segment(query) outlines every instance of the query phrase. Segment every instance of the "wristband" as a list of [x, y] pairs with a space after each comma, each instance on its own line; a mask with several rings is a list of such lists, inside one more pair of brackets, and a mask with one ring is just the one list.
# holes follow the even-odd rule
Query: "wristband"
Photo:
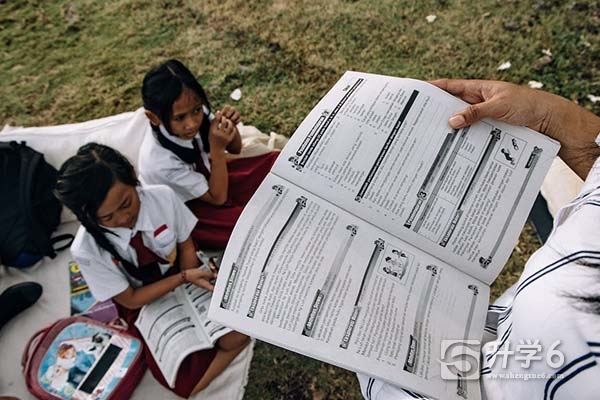
[[182, 283], [189, 283], [189, 281], [187, 277], [186, 270], [182, 270], [180, 274], [182, 281]]

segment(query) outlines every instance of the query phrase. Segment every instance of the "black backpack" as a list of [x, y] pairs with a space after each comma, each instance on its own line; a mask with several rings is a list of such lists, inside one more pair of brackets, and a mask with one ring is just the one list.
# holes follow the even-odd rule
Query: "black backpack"
[[[57, 251], [68, 247], [73, 235], [60, 235], [53, 238], [51, 236], [59, 224], [62, 206], [52, 193], [58, 174], [57, 170], [45, 161], [43, 155], [27, 146], [24, 142], [0, 142], [0, 262], [5, 265], [17, 267], [24, 267], [31, 266], [45, 256], [54, 258]], [[70, 242], [60, 248], [54, 248], [55, 244], [66, 239]]]

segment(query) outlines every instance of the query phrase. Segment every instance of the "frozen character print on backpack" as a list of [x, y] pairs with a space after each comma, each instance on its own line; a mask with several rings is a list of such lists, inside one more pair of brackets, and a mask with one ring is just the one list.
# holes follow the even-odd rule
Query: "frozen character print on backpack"
[[[58, 391], [66, 390], [66, 392], [70, 392], [78, 386], [87, 372], [96, 360], [96, 356], [81, 350], [77, 350], [74, 344], [66, 342], [60, 345], [57, 352], [57, 356], [54, 366], [48, 369], [46, 378], [48, 379], [52, 388]], [[67, 389], [65, 385], [71, 385]]]
[[143, 347], [140, 341], [119, 328], [111, 326], [83, 317], [77, 316], [59, 320], [35, 334], [27, 345], [24, 352], [24, 372], [27, 388], [39, 399], [87, 399], [102, 400], [109, 399], [122, 400], [128, 398], [146, 370], [143, 360]]

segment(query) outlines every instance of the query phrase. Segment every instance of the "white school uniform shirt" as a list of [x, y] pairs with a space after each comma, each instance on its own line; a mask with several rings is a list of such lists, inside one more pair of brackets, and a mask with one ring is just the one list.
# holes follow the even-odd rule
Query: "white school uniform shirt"
[[[188, 239], [197, 222], [196, 218], [168, 186], [161, 185], [143, 186], [137, 188], [140, 199], [140, 209], [137, 221], [133, 229], [125, 228], [106, 228], [115, 234], [105, 234], [122, 257], [137, 266], [137, 255], [134, 249], [129, 244], [131, 238], [140, 230], [144, 245], [166, 260], [170, 258], [178, 244]], [[107, 300], [124, 291], [128, 286], [140, 287], [143, 283], [128, 274], [121, 264], [115, 260], [109, 252], [99, 247], [93, 236], [81, 225], [71, 246], [71, 252], [75, 260], [79, 265], [82, 273], [94, 297], [99, 301]], [[172, 265], [164, 264], [159, 266], [163, 273]]]
[[[144, 184], [163, 184], [172, 188], [181, 200], [185, 202], [200, 197], [209, 190], [208, 180], [200, 173], [195, 171], [194, 164], [186, 163], [171, 151], [163, 147], [159, 142], [153, 129], [145, 137], [140, 148], [138, 159], [140, 181]], [[162, 124], [159, 128], [165, 138], [180, 146], [193, 149], [192, 141], [184, 140], [170, 134]], [[210, 173], [211, 169], [209, 154], [204, 150], [202, 141], [198, 133], [194, 139], [198, 144], [204, 164]], [[208, 113], [209, 122], [213, 120], [215, 116], [204, 106], [205, 117]]]
[[[490, 400], [529, 399], [549, 400], [578, 399], [600, 399], [600, 315], [594, 314], [579, 297], [584, 296], [600, 296], [600, 158], [590, 172], [580, 195], [561, 209], [554, 220], [554, 228], [546, 244], [529, 259], [518, 282], [504, 293], [495, 303], [489, 306], [482, 349], [481, 376], [482, 398]], [[402, 399], [427, 398], [360, 373], [358, 376], [363, 396], [367, 399]], [[542, 350], [532, 355], [541, 359], [531, 359], [528, 367], [524, 358], [529, 353], [517, 350], [529, 347], [529, 343]], [[550, 355], [554, 366], [548, 364], [547, 359]], [[506, 368], [502, 366], [505, 356], [507, 360]], [[560, 364], [560, 352], [565, 358]], [[582, 264], [594, 265], [598, 267], [587, 267]]]

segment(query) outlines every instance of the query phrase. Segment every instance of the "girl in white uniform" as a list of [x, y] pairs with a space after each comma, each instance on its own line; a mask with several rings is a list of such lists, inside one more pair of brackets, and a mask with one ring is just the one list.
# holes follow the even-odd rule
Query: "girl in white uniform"
[[243, 209], [269, 171], [279, 152], [272, 152], [259, 156], [226, 160], [226, 153], [240, 154], [242, 143], [236, 125], [240, 120], [240, 113], [233, 107], [227, 105], [213, 115], [210, 109], [210, 104], [204, 90], [189, 70], [178, 60], [169, 60], [147, 72], [143, 81], [142, 94], [146, 114], [152, 126], [152, 134], [146, 137], [140, 149], [139, 162], [140, 178], [143, 183], [169, 185], [198, 218], [198, 224], [191, 235], [204, 248], [224, 248]]
[[[489, 307], [487, 323], [483, 337], [481, 379], [483, 399], [596, 399], [600, 397], [600, 274], [600, 161], [598, 158], [600, 143], [596, 137], [600, 130], [600, 117], [594, 115], [567, 100], [551, 94], [501, 82], [440, 80], [432, 83], [474, 104], [451, 118], [449, 122], [453, 128], [461, 128], [485, 117], [500, 119], [513, 124], [528, 126], [560, 141], [562, 145], [560, 155], [567, 164], [586, 181], [580, 195], [560, 210], [555, 219], [553, 231], [548, 240], [528, 261], [518, 282]], [[360, 374], [359, 380], [364, 397], [368, 399], [401, 399], [426, 398], [418, 394]], [[529, 352], [519, 353], [518, 348], [530, 349], [532, 356], [529, 363], [522, 358]]]
[[[184, 283], [189, 282], [212, 291], [212, 281], [217, 274], [198, 268], [200, 262], [196, 255], [196, 246], [190, 235], [196, 224], [196, 219], [170, 188], [163, 186], [139, 186], [133, 166], [120, 153], [106, 146], [90, 143], [80, 148], [75, 156], [68, 159], [60, 168], [55, 194], [77, 217], [81, 225], [70, 249], [93, 295], [100, 301], [111, 299], [118, 305], [120, 315], [129, 323], [130, 332], [142, 339], [133, 324], [141, 307], [157, 299]], [[205, 388], [233, 359], [248, 343], [247, 336], [233, 332], [219, 338], [216, 348], [193, 353], [181, 364], [173, 391], [184, 398]], [[147, 363], [154, 375], [164, 386], [168, 387], [149, 350], [145, 352]]]

